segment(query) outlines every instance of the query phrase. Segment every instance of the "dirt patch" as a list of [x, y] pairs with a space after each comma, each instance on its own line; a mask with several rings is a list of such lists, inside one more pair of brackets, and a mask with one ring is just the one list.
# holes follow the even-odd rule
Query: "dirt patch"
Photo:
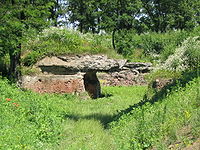
[[188, 146], [182, 150], [200, 150], [200, 138], [195, 142], [191, 144], [193, 145]]
[[159, 78], [155, 80], [152, 84], [152, 88], [154, 88], [158, 90], [159, 90], [168, 85], [172, 83], [173, 81], [173, 79], [172, 79]]
[[192, 134], [191, 130], [192, 130], [190, 126], [185, 126], [182, 128], [178, 131], [177, 130], [177, 134], [180, 138], [181, 137], [178, 141], [175, 141], [177, 142], [173, 144], [168, 147], [168, 149], [175, 150], [200, 150], [200, 139], [198, 139], [196, 140]]

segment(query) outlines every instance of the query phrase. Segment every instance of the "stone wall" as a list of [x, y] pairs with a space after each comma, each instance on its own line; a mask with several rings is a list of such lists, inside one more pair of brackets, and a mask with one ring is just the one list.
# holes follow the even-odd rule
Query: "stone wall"
[[82, 76], [78, 75], [77, 76], [65, 75], [41, 75], [37, 76], [23, 76], [22, 79], [22, 84], [21, 86], [26, 89], [30, 89], [35, 92], [42, 93], [80, 93], [84, 91], [85, 91], [84, 85], [83, 81]]
[[126, 86], [141, 85], [145, 85], [147, 84], [144, 78], [144, 74], [136, 74], [136, 73], [129, 70], [125, 70], [127, 71], [123, 71], [108, 73], [97, 73], [97, 75], [100, 81], [102, 86]]

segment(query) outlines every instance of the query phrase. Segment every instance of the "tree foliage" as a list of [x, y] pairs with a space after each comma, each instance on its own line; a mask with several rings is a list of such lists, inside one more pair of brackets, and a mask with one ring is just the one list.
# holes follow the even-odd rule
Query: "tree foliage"
[[158, 32], [166, 32], [167, 30], [176, 29], [191, 29], [198, 25], [199, 15], [200, 2], [197, 0], [190, 0], [192, 1], [184, 0], [144, 0], [142, 1], [143, 5], [143, 9], [142, 14], [146, 14], [140, 18], [142, 22], [148, 26], [149, 30], [155, 31]]
[[74, 24], [74, 26], [78, 26], [78, 29], [82, 32], [87, 32], [91, 31], [94, 33], [98, 32], [99, 30], [98, 24], [100, 23], [100, 15], [101, 13], [99, 5], [100, 5], [100, 0], [94, 1], [96, 0], [68, 0], [69, 22]]
[[[94, 0], [68, 0], [69, 21], [82, 32], [90, 32], [97, 33], [103, 30], [104, 31], [110, 33], [112, 32], [112, 41], [114, 49], [115, 47], [115, 35], [117, 31], [119, 36], [119, 34], [126, 34], [130, 30], [134, 30], [139, 34], [151, 31], [160, 32], [166, 32], [170, 30], [179, 29], [184, 30], [182, 29], [190, 30], [199, 25], [200, 15], [200, 1], [198, 0], [142, 0]], [[118, 52], [122, 53], [122, 49], [118, 50]]]
[[113, 31], [114, 28], [121, 29], [134, 29], [140, 33], [148, 31], [165, 32], [171, 29], [190, 29], [198, 25], [199, 25], [200, 15], [200, 4], [199, 0], [146, 0], [95, 0], [68, 0], [69, 21], [79, 28], [82, 31], [88, 32], [89, 31], [95, 31], [95, 29], [103, 29], [106, 31]]
[[[125, 0], [0, 0], [0, 56], [3, 57], [8, 55], [10, 59], [9, 73], [17, 76], [17, 68], [20, 64], [21, 45], [27, 32], [33, 30], [39, 30], [48, 25], [56, 26], [65, 25], [77, 27], [82, 32], [88, 32], [97, 33], [101, 32], [112, 33], [112, 40], [113, 46], [119, 53], [123, 54], [124, 46], [116, 43], [117, 42], [116, 35], [123, 37], [127, 37], [125, 34], [133, 31], [140, 34], [153, 31], [158, 32], [166, 32], [170, 30], [175, 30], [179, 29], [184, 30], [190, 30], [199, 25], [200, 15], [200, 0]], [[119, 45], [117, 49], [115, 45]], [[130, 44], [128, 44], [129, 48]]]
[[52, 0], [1, 0], [0, 3], [0, 53], [1, 57], [6, 56], [4, 55], [9, 55], [10, 61], [9, 72], [10, 76], [15, 77], [13, 78], [18, 78], [20, 74], [18, 67], [20, 66], [21, 45], [24, 39], [25, 34], [30, 30], [33, 29], [39, 30], [43, 28], [43, 27], [47, 25], [47, 19], [50, 15], [50, 9], [54, 4]]

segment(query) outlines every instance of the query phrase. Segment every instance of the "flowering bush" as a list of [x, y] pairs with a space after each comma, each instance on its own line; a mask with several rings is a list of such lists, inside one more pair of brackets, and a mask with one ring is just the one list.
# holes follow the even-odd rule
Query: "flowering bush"
[[178, 47], [173, 55], [170, 55], [166, 61], [162, 64], [157, 67], [157, 69], [166, 69], [171, 70], [182, 71], [188, 69], [195, 68], [199, 67], [200, 57], [200, 41], [199, 37], [192, 37], [194, 38], [189, 38], [185, 40], [182, 44], [182, 46]]

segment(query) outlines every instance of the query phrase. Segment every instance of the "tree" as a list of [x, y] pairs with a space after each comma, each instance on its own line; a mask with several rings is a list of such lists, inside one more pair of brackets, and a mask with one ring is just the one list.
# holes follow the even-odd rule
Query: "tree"
[[190, 29], [194, 28], [197, 24], [198, 20], [200, 19], [198, 16], [199, 12], [200, 4], [199, 0], [189, 0], [191, 1], [185, 0], [142, 0], [143, 7], [141, 15], [142, 14], [143, 14], [141, 18], [140, 19], [143, 23], [147, 25], [149, 29], [150, 30], [158, 32], [166, 32], [167, 30], [178, 29]]
[[114, 49], [115, 49], [115, 33], [120, 30], [127, 29], [127, 30], [132, 29], [135, 22], [136, 22], [136, 18], [139, 13], [141, 8], [141, 4], [140, 0], [111, 0], [113, 1], [107, 0], [68, 0], [69, 19], [71, 23], [72, 23], [76, 26], [78, 26], [78, 29], [82, 32], [87, 32], [92, 31], [93, 33], [97, 33], [101, 30], [105, 30], [107, 32], [112, 32], [112, 41]]
[[49, 7], [50, 14], [49, 19], [51, 23], [51, 25], [56, 27], [60, 25], [60, 26], [65, 25], [67, 24], [66, 15], [67, 14], [66, 9], [67, 5], [67, 1], [63, 0], [52, 0], [53, 5], [51, 5], [50, 9]]
[[9, 55], [10, 61], [9, 73], [10, 77], [17, 79], [20, 75], [20, 69], [19, 71], [20, 63], [20, 59], [22, 43], [24, 39], [24, 35], [28, 30], [33, 29], [33, 28], [38, 30], [42, 29], [46, 24], [47, 26], [47, 18], [50, 16], [49, 9], [53, 4], [52, 1], [48, 0], [1, 0], [0, 3], [0, 55], [3, 56], [7, 54]]
[[73, 24], [74, 24], [75, 27], [79, 27], [77, 28], [82, 32], [88, 32], [97, 33], [99, 32], [100, 14], [101, 13], [99, 5], [100, 4], [100, 0], [68, 0], [69, 21], [69, 22]]
[[180, 29], [192, 29], [196, 26], [199, 25], [197, 24], [200, 19], [200, 17], [198, 15], [200, 12], [200, 1], [198, 0], [189, 0], [191, 1], [185, 0], [180, 0], [175, 2], [176, 5], [172, 8], [173, 22], [171, 26], [171, 28]]
[[[103, 27], [100, 27], [108, 32], [112, 32], [112, 40], [113, 48], [116, 49], [115, 42], [115, 33], [121, 30], [129, 30], [133, 28], [135, 23], [136, 23], [136, 19], [138, 15], [140, 12], [141, 7], [141, 3], [140, 0], [111, 0], [113, 1], [106, 0], [102, 0], [101, 7], [101, 9], [104, 15], [102, 16], [101, 25]], [[123, 50], [119, 50], [120, 53]]]

